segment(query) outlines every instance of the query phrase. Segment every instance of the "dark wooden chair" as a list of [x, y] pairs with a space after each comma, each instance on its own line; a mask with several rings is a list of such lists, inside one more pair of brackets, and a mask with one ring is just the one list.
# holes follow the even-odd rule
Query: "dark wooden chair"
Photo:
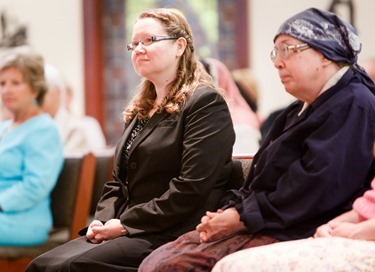
[[79, 236], [78, 231], [86, 226], [87, 219], [89, 214], [94, 177], [96, 157], [91, 153], [85, 153], [85, 154], [65, 156], [63, 168], [56, 185], [51, 195], [51, 202], [54, 221], [54, 226], [46, 243], [40, 246], [24, 247], [0, 247], [0, 271], [9, 272], [24, 272], [27, 266], [34, 258], [47, 251], [53, 248]]
[[[114, 165], [114, 148], [109, 148], [111, 149], [107, 149], [95, 152], [96, 161], [96, 165], [94, 179], [93, 191], [92, 195], [92, 199], [90, 207], [90, 217], [94, 216], [97, 204], [101, 197], [104, 185], [107, 181], [112, 180], [112, 173]], [[91, 218], [90, 221], [91, 223]]]
[[246, 179], [250, 169], [252, 163], [253, 157], [253, 155], [249, 154], [247, 155], [234, 155], [232, 156], [233, 166], [231, 177], [229, 182], [227, 186], [227, 189], [238, 189], [242, 186]]

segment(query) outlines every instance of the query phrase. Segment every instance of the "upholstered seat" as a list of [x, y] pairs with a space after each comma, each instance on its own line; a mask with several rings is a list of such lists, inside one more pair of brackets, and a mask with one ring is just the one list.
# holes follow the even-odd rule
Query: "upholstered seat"
[[227, 186], [227, 189], [239, 189], [243, 184], [246, 179], [250, 169], [252, 163], [253, 155], [234, 155], [232, 158], [233, 164], [233, 168], [230, 180]]
[[51, 202], [54, 220], [54, 226], [46, 243], [40, 246], [24, 247], [0, 247], [0, 271], [23, 272], [30, 261], [39, 255], [78, 236], [78, 232], [81, 228], [85, 227], [90, 208], [95, 166], [95, 156], [89, 152], [84, 154], [67, 156], [64, 161], [64, 166], [57, 183], [51, 195]]

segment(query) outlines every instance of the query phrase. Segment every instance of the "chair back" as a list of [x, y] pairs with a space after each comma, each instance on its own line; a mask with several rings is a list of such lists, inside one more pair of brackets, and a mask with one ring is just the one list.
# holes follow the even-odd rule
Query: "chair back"
[[93, 217], [95, 213], [97, 204], [101, 197], [103, 190], [104, 185], [107, 181], [112, 180], [112, 173], [114, 165], [114, 148], [110, 148], [94, 152], [96, 159], [96, 165], [95, 170], [93, 190], [90, 211], [90, 216]]
[[69, 228], [70, 238], [71, 239], [78, 237], [78, 231], [85, 226], [89, 211], [91, 201], [96, 159], [92, 153], [87, 153], [83, 154], [72, 154], [65, 156], [64, 165], [58, 181], [51, 195], [52, 210], [54, 218], [54, 229]]
[[228, 184], [227, 185], [227, 189], [239, 189], [243, 184], [246, 180], [249, 173], [253, 158], [253, 155], [235, 155], [233, 156], [232, 157], [233, 167], [230, 179]]
[[95, 156], [91, 153], [83, 153], [85, 154], [67, 155], [64, 160], [64, 164], [56, 185], [51, 194], [51, 204], [54, 221], [54, 227], [46, 243], [42, 245], [30, 247], [24, 247], [20, 246], [14, 247], [0, 247], [0, 271], [6, 271], [19, 272], [24, 271], [29, 262], [37, 256], [53, 248], [79, 236], [78, 231], [86, 226], [91, 200], [94, 176], [95, 168]]

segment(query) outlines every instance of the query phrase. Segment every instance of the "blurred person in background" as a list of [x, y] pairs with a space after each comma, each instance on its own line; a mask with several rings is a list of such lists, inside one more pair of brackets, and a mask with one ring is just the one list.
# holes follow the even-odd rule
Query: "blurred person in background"
[[361, 61], [361, 65], [366, 71], [372, 80], [375, 81], [375, 57], [374, 57], [366, 59], [362, 63]]
[[231, 71], [234, 80], [241, 94], [244, 98], [250, 107], [253, 111], [253, 112], [257, 114], [258, 109], [259, 93], [257, 80], [250, 68], [244, 68], [240, 69], [235, 69]]
[[56, 183], [63, 164], [63, 145], [56, 125], [50, 116], [43, 111], [41, 107], [47, 90], [44, 74], [43, 61], [42, 57], [34, 52], [14, 49], [3, 55], [0, 59], [0, 93], [3, 106], [10, 115], [6, 121], [1, 122], [0, 129], [0, 246], [31, 246], [44, 243], [48, 237], [53, 221], [50, 203], [50, 194]]
[[74, 115], [65, 107], [66, 93], [66, 86], [60, 71], [54, 66], [49, 64], [45, 64], [45, 73], [48, 89], [43, 106], [43, 110], [51, 115], [56, 123], [60, 132], [64, 145], [64, 149], [65, 153], [86, 152], [90, 150], [90, 146], [80, 118]]
[[243, 96], [241, 94], [233, 78], [231, 73], [225, 64], [220, 60], [212, 58], [205, 58], [201, 60], [207, 71], [212, 77], [217, 87], [224, 91], [226, 100], [231, 114], [236, 135], [235, 143], [233, 149], [233, 154], [243, 154], [254, 153], [258, 150], [260, 137], [259, 125], [259, 121], [257, 116], [247, 103]]
[[[98, 151], [106, 150], [107, 148], [106, 139], [103, 131], [100, 124], [97, 119], [89, 115], [85, 115], [80, 117], [77, 116], [76, 118], [80, 118], [81, 124], [81, 129], [82, 127], [84, 132], [89, 146], [89, 149], [94, 152]], [[74, 93], [72, 87], [66, 83], [65, 86], [66, 86], [65, 107], [70, 114], [73, 115], [72, 103], [74, 99]]]

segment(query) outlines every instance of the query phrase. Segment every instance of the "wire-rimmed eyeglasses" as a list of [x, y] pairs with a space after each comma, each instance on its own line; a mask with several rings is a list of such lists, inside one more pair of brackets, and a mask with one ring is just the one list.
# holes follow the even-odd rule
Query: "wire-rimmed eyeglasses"
[[145, 38], [142, 40], [128, 44], [127, 47], [128, 51], [132, 51], [136, 49], [136, 47], [140, 44], [143, 46], [148, 46], [152, 44], [153, 42], [167, 40], [175, 40], [179, 38], [175, 36], [150, 36], [152, 37]]
[[270, 56], [270, 57], [273, 63], [276, 59], [278, 55], [282, 58], [285, 59], [287, 58], [290, 52], [297, 53], [310, 48], [310, 46], [309, 45], [305, 43], [294, 45], [289, 45], [282, 43], [281, 43], [278, 48], [278, 49], [275, 48], [271, 51]]

